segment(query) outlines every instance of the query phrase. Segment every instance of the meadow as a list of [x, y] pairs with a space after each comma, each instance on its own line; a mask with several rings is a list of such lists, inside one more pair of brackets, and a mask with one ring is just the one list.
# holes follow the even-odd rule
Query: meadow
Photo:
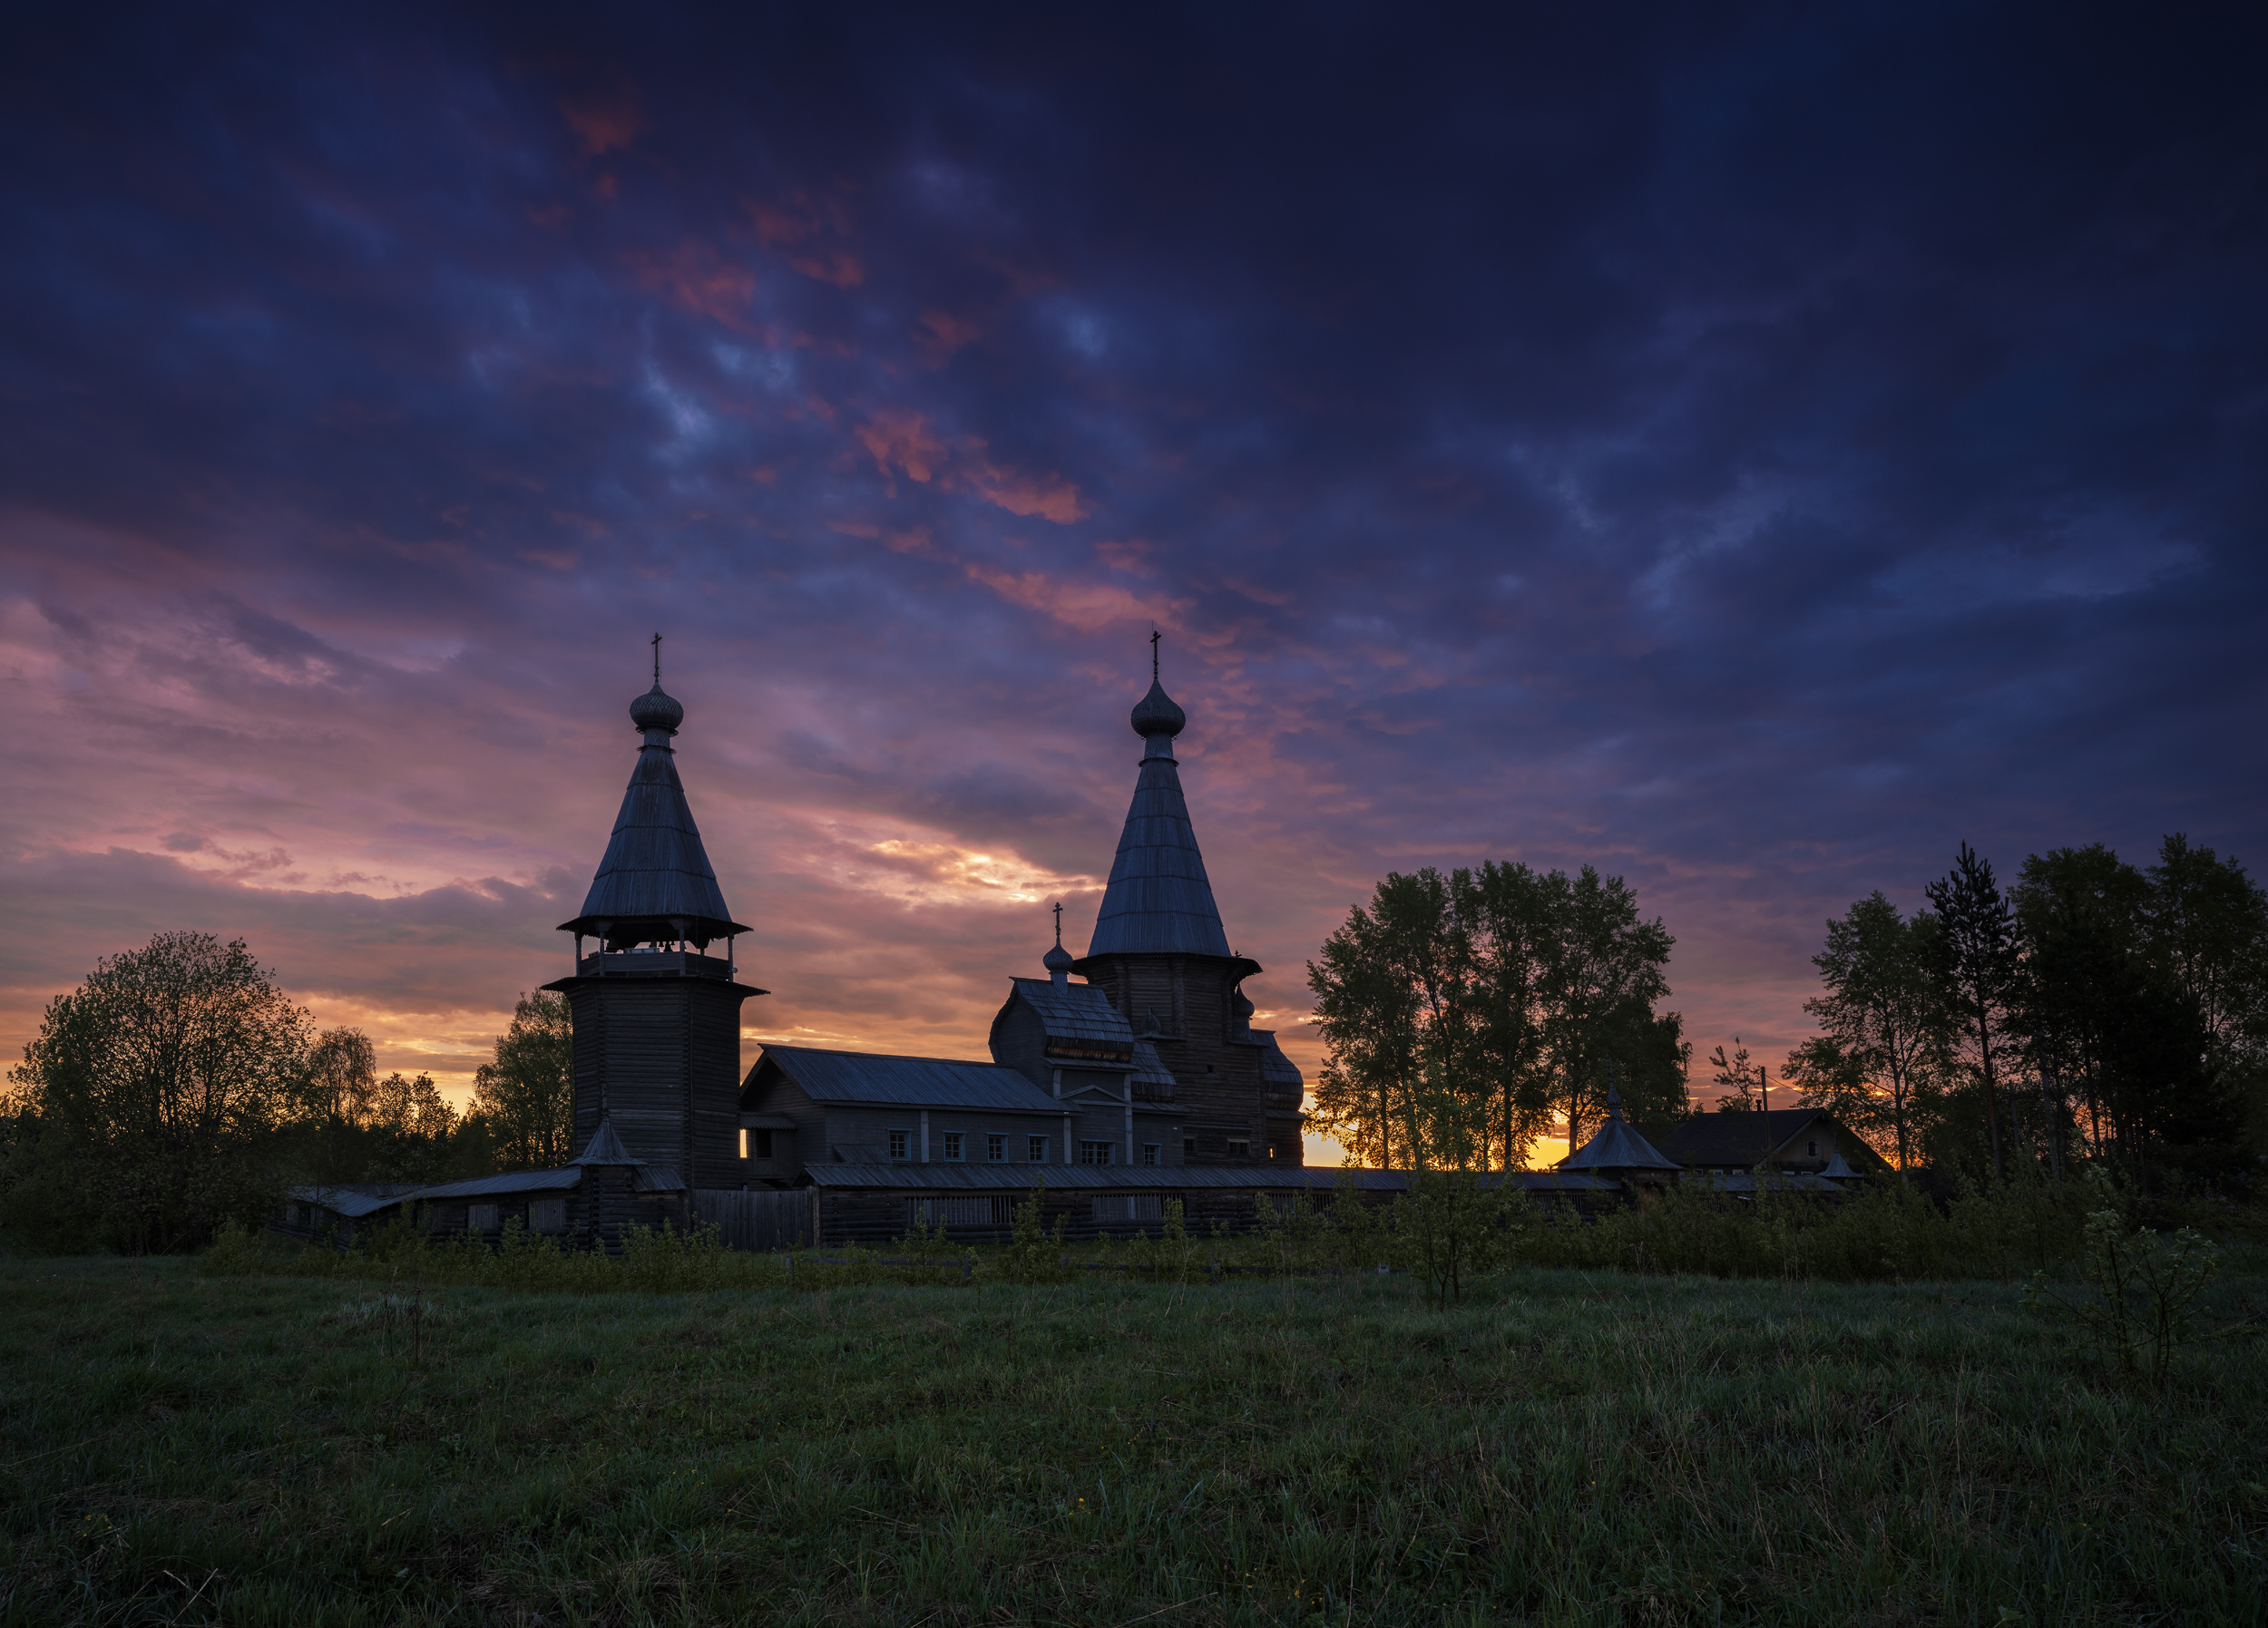
[[[1406, 1273], [1205, 1278], [1080, 1272], [1054, 1282], [801, 1263], [763, 1284], [694, 1292], [551, 1292], [292, 1275], [289, 1261], [229, 1276], [176, 1260], [0, 1261], [7, 1339], [0, 1353], [1, 1622], [113, 1623], [2258, 1623], [2268, 1620], [2268, 1370], [2256, 1342], [2197, 1345], [2162, 1388], [2123, 1380], [2073, 1331], [2042, 1321], [2008, 1282], [1738, 1281], [1524, 1266], [1488, 1273], [1443, 1310]], [[2236, 1321], [2268, 1296], [2263, 1277], [2233, 1272], [2207, 1292], [2206, 1323]]]

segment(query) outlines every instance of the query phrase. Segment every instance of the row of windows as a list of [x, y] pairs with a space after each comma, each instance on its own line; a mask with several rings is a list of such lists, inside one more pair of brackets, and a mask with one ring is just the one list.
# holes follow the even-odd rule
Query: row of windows
[[[774, 1131], [742, 1129], [739, 1134], [741, 1158], [771, 1159], [774, 1155]], [[1114, 1164], [1116, 1144], [1107, 1141], [1080, 1141], [1079, 1163], [1089, 1165]], [[958, 1131], [942, 1133], [942, 1159], [946, 1162], [967, 1162], [967, 1136]], [[1009, 1162], [1009, 1136], [993, 1132], [984, 1136], [984, 1160], [994, 1164]], [[909, 1161], [914, 1133], [908, 1128], [889, 1131], [889, 1157], [894, 1161]], [[1026, 1137], [1025, 1163], [1048, 1163], [1050, 1139], [1042, 1135]], [[1225, 1145], [1226, 1157], [1233, 1161], [1249, 1161], [1252, 1148], [1248, 1140], [1228, 1140]], [[1143, 1144], [1139, 1163], [1149, 1167], [1162, 1165], [1162, 1144]], [[1198, 1156], [1197, 1137], [1184, 1137], [1184, 1158], [1194, 1163]], [[1266, 1156], [1275, 1158], [1277, 1151], [1271, 1145]], [[1816, 1156], [1816, 1143], [1811, 1145], [1812, 1156]]]
[[[1012, 1224], [1014, 1201], [1011, 1196], [909, 1199], [909, 1223], [943, 1227], [1000, 1227]], [[1100, 1194], [1091, 1200], [1091, 1214], [1097, 1222], [1157, 1221], [1162, 1217], [1162, 1197], [1155, 1194]]]
[[[1116, 1162], [1117, 1144], [1108, 1140], [1081, 1140], [1079, 1145], [1079, 1162], [1083, 1165], [1110, 1165]], [[967, 1134], [943, 1131], [938, 1137], [939, 1155], [943, 1162], [967, 1162]], [[895, 1162], [910, 1161], [914, 1134], [910, 1128], [893, 1128], [888, 1133], [889, 1158]], [[1008, 1163], [1008, 1136], [995, 1133], [984, 1136], [986, 1163]], [[1043, 1136], [1026, 1136], [1025, 1162], [1039, 1164], [1048, 1163], [1050, 1139]], [[1143, 1144], [1139, 1163], [1151, 1166], [1162, 1165], [1163, 1144]]]

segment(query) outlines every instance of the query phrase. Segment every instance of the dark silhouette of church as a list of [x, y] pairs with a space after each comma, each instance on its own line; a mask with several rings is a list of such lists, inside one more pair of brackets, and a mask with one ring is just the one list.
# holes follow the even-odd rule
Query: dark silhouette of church
[[982, 1060], [902, 1057], [767, 1044], [744, 1077], [738, 1067], [741, 1004], [766, 992], [738, 980], [732, 941], [749, 929], [733, 921], [695, 824], [676, 760], [684, 708], [660, 687], [658, 665], [653, 687], [631, 705], [641, 747], [613, 830], [581, 911], [560, 928], [575, 938], [573, 974], [544, 987], [566, 995], [573, 1015], [576, 1141], [611, 1136], [640, 1167], [669, 1173], [694, 1205], [729, 1213], [728, 1192], [809, 1193], [811, 1235], [896, 1235], [915, 1217], [980, 1233], [1007, 1226], [1014, 1197], [1041, 1186], [1073, 1231], [1140, 1226], [1177, 1195], [1194, 1212], [1217, 1207], [1210, 1195], [1237, 1193], [1248, 1220], [1254, 1189], [1305, 1186], [1301, 1077], [1267, 1030], [1254, 1029], [1243, 983], [1263, 969], [1231, 950], [1193, 830], [1174, 748], [1188, 718], [1156, 679], [1130, 715], [1142, 748], [1134, 792], [1086, 955], [1075, 958], [1058, 941], [1041, 958], [1045, 977], [1011, 977]]

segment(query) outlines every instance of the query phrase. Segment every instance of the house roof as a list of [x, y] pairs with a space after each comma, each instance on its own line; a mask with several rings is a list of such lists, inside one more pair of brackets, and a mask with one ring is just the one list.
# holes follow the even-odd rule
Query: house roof
[[[583, 1161], [562, 1168], [504, 1173], [423, 1187], [394, 1184], [378, 1191], [361, 1188], [303, 1186], [288, 1189], [290, 1197], [326, 1207], [348, 1219], [358, 1219], [400, 1204], [539, 1193], [572, 1191], [579, 1187], [583, 1175]], [[641, 1192], [680, 1192], [686, 1184], [673, 1167], [611, 1160], [590, 1162], [629, 1165], [633, 1170], [632, 1189]]]
[[632, 719], [641, 727], [644, 739], [609, 842], [578, 917], [562, 925], [561, 931], [607, 934], [610, 940], [670, 938], [682, 934], [700, 943], [750, 930], [731, 921], [689, 808], [670, 744], [683, 709], [660, 691], [658, 678], [653, 689], [632, 704]]
[[816, 1103], [949, 1107], [1061, 1115], [1064, 1106], [1013, 1069], [988, 1063], [870, 1054], [766, 1044], [761, 1053]]
[[359, 1219], [397, 1203], [403, 1194], [417, 1191], [415, 1187], [394, 1184], [376, 1186], [364, 1184], [346, 1185], [329, 1184], [293, 1186], [287, 1189], [287, 1195], [293, 1200], [326, 1208], [347, 1219]]
[[1055, 984], [1051, 979], [1012, 977], [1012, 999], [1022, 999], [1037, 1013], [1050, 1039], [1130, 1051], [1134, 1041], [1131, 1028], [1100, 987], [1085, 983]]
[[1798, 1108], [1761, 1111], [1702, 1113], [1668, 1126], [1645, 1127], [1659, 1151], [1686, 1168], [1747, 1168], [1756, 1165], [1825, 1115], [1820, 1109]]
[[1196, 839], [1173, 754], [1173, 741], [1185, 724], [1184, 715], [1155, 681], [1135, 710], [1131, 723], [1146, 743], [1139, 776], [1088, 951], [1089, 958], [1109, 954], [1187, 953], [1228, 959], [1232, 955]]
[[[915, 1163], [813, 1164], [806, 1171], [813, 1185], [833, 1188], [947, 1189], [1028, 1192], [1035, 1184], [1050, 1190], [1105, 1189], [1183, 1190], [1203, 1188], [1330, 1191], [1347, 1176], [1360, 1191], [1399, 1192], [1407, 1188], [1407, 1172], [1279, 1165], [1228, 1165], [1106, 1166]], [[1618, 1191], [1617, 1182], [1582, 1173], [1513, 1172], [1517, 1184], [1527, 1192], [1592, 1193]], [[1490, 1185], [1503, 1179], [1492, 1175]]]

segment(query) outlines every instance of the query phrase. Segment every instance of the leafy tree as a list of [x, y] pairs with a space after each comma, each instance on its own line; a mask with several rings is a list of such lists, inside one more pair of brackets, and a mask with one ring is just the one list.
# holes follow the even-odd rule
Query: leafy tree
[[2185, 833], [2164, 837], [2157, 863], [2147, 871], [2148, 892], [2140, 904], [2152, 960], [2195, 1005], [2204, 1023], [2216, 1065], [2253, 1066], [2268, 1059], [2268, 895], [2235, 859], [2220, 860], [2212, 848], [2192, 845]]
[[1941, 924], [1931, 973], [1941, 998], [1955, 1015], [1967, 1058], [1981, 1087], [1992, 1171], [1997, 1180], [2006, 1173], [2000, 1130], [2000, 1078], [2016, 1050], [2009, 1025], [2010, 1008], [2019, 999], [2020, 960], [2014, 913], [1997, 883], [1990, 863], [1978, 855], [1965, 841], [1960, 843], [1953, 870], [1924, 889]]
[[1728, 1059], [1724, 1045], [1717, 1045], [1707, 1060], [1713, 1069], [1712, 1081], [1721, 1091], [1716, 1106], [1718, 1113], [1760, 1111], [1765, 1105], [1765, 1086], [1763, 1066], [1752, 1063], [1749, 1051], [1737, 1035], [1734, 1040], [1735, 1050]]
[[1579, 1146], [1585, 1105], [1603, 1100], [1607, 1060], [1631, 1047], [1655, 1003], [1669, 993], [1664, 969], [1675, 941], [1657, 918], [1648, 923], [1641, 918], [1635, 892], [1619, 877], [1601, 877], [1594, 867], [1585, 864], [1575, 878], [1550, 872], [1552, 934], [1540, 981], [1546, 1041], [1568, 1118], [1569, 1145]]
[[[2117, 1031], [2135, 1016], [2135, 1000], [2152, 975], [2143, 954], [2144, 921], [2150, 888], [2143, 874], [2100, 843], [2028, 856], [2010, 893], [2025, 951], [2024, 1019], [2041, 1086], [2043, 1114], [2049, 1118], [2049, 1157], [2059, 1171], [2066, 1134], [2081, 1130], [2097, 1154], [2108, 1155], [2118, 1126], [2107, 1094], [2112, 1089], [2110, 1055], [2124, 1043]], [[2085, 1127], [2068, 1123], [2073, 1088], [2086, 1110]]]
[[1624, 1090], [1642, 1112], [1667, 1117], [1683, 1115], [1688, 1050], [1677, 1013], [1656, 1016], [1651, 1004], [1668, 989], [1660, 970], [1671, 941], [1658, 921], [1645, 923], [1626, 884], [1587, 867], [1577, 878], [1492, 862], [1474, 869], [1389, 875], [1367, 907], [1357, 906], [1308, 970], [1327, 1056], [1317, 1097], [1318, 1119], [1359, 1157], [1390, 1164], [1398, 1146], [1412, 1160], [1423, 1155], [1474, 1168], [1518, 1165], [1549, 1123], [1555, 1093], [1579, 1122], [1581, 1102], [1603, 1093], [1608, 1064], [1618, 1066]]
[[21, 1108], [36, 1116], [49, 1182], [31, 1184], [36, 1193], [64, 1178], [90, 1191], [89, 1239], [136, 1253], [173, 1251], [198, 1246], [226, 1219], [262, 1223], [279, 1200], [281, 1184], [272, 1155], [279, 1133], [308, 1113], [312, 1025], [256, 962], [245, 943], [194, 931], [157, 934], [146, 947], [101, 960], [80, 989], [52, 1000], [22, 1065], [11, 1073]]
[[1885, 1091], [1898, 1165], [1906, 1169], [1913, 1154], [1909, 1118], [1918, 1086], [1941, 1077], [1953, 1058], [1953, 1018], [1933, 971], [1941, 960], [1939, 921], [1926, 911], [1906, 920], [1880, 890], [1853, 903], [1843, 918], [1828, 921], [1825, 947], [1813, 960], [1826, 989], [1804, 1006], [1824, 1032], [1789, 1059], [1809, 1106], [1826, 1106], [1831, 1097], [1858, 1117], [1833, 1109], [1856, 1130], [1880, 1114], [1863, 1106], [1851, 1077]]
[[1784, 1082], [1795, 1090], [1794, 1106], [1825, 1111], [1879, 1151], [1896, 1152], [1903, 1168], [1906, 1145], [1904, 1104], [1894, 1105], [1889, 1092], [1872, 1082], [1862, 1059], [1832, 1035], [1813, 1035], [1788, 1055], [1783, 1072]]
[[[2161, 852], [2167, 863], [2145, 874], [2100, 843], [2031, 855], [2011, 892], [2025, 948], [2024, 1016], [2039, 1072], [2057, 1166], [2068, 1135], [2084, 1135], [2098, 1155], [2118, 1157], [2138, 1186], [2151, 1185], [2154, 1164], [2169, 1155], [2200, 1170], [2241, 1176], [2234, 1153], [2244, 1113], [2236, 1090], [2247, 1049], [2248, 919], [2256, 892], [2241, 872], [2170, 836]], [[2075, 1093], [2084, 1118], [2072, 1121], [2067, 1106]]]
[[1457, 871], [1453, 880], [1460, 914], [1467, 928], [1480, 1013], [1476, 1086], [1489, 1097], [1487, 1115], [1501, 1165], [1508, 1169], [1524, 1163], [1529, 1147], [1547, 1130], [1549, 1119], [1548, 1039], [1543, 1002], [1544, 979], [1557, 937], [1554, 902], [1559, 891], [1553, 879], [1516, 863], [1486, 862], [1474, 872]]
[[325, 1113], [349, 1127], [369, 1125], [378, 1083], [375, 1048], [368, 1037], [357, 1028], [343, 1028], [322, 1032], [311, 1052], [309, 1068], [311, 1100]]
[[1314, 1120], [1315, 1127], [1336, 1137], [1354, 1158], [1384, 1168], [1393, 1165], [1397, 1120], [1419, 1078], [1422, 1020], [1421, 997], [1403, 963], [1396, 926], [1383, 911], [1355, 907], [1321, 947], [1321, 960], [1307, 965], [1316, 1025], [1326, 1049], [1315, 1096]]
[[540, 991], [520, 997], [508, 1032], [496, 1039], [494, 1061], [478, 1069], [474, 1090], [474, 1109], [484, 1118], [496, 1141], [499, 1160], [504, 1169], [555, 1169], [575, 1156], [573, 1128], [572, 1028], [569, 1005], [563, 994]]

